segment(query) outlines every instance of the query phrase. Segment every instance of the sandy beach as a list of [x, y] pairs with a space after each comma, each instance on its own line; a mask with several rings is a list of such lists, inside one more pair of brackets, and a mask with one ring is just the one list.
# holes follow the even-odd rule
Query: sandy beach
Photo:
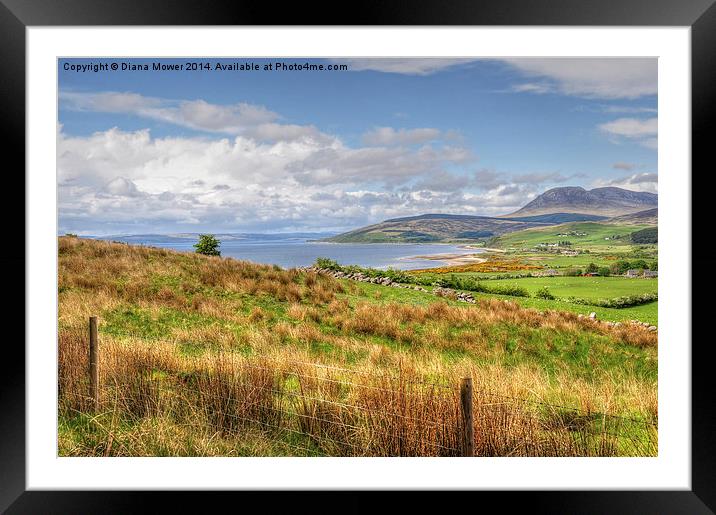
[[[488, 258], [484, 256], [489, 253], [502, 253], [506, 252], [502, 249], [479, 247], [480, 253], [470, 254], [445, 253], [437, 254], [412, 256], [404, 259], [421, 259], [437, 261], [442, 261], [448, 266], [475, 264], [486, 262]], [[474, 247], [466, 246], [462, 246], [460, 248], [471, 249]]]
[[413, 256], [405, 259], [420, 259], [440, 261], [445, 263], [449, 266], [471, 264], [481, 263], [486, 261], [487, 259], [483, 257], [480, 257], [480, 254], [434, 254], [430, 255]]

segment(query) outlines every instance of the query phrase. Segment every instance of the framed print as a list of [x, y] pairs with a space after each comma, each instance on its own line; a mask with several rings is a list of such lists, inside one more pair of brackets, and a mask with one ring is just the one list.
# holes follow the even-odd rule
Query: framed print
[[706, 133], [712, 109], [715, 8], [708, 1], [611, 11], [589, 2], [537, 5], [426, 7], [405, 12], [384, 6], [343, 26], [299, 16], [289, 26], [265, 13], [212, 15], [178, 3], [172, 11], [39, 2], [3, 6], [5, 155], [19, 157], [25, 193], [25, 234], [8, 250], [7, 267], [26, 269], [25, 356], [4, 376], [3, 507], [10, 513], [91, 510], [115, 501], [115, 511], [132, 510], [152, 494], [135, 491], [223, 491], [227, 497], [255, 490], [353, 490], [342, 498], [361, 503], [356, 490], [461, 490], [488, 496], [514, 495], [543, 511], [596, 512], [664, 509], [678, 513], [710, 513], [714, 506], [713, 427], [705, 350], [692, 330], [709, 304], [692, 299], [691, 273], [699, 273], [698, 291], [708, 291], [707, 258], [691, 249], [704, 229], [707, 186], [692, 189], [693, 169], [707, 169]]

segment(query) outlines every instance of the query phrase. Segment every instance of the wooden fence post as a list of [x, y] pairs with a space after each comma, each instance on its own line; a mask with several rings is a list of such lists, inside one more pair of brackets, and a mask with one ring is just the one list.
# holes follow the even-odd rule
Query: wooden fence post
[[463, 433], [463, 456], [474, 456], [474, 424], [472, 399], [473, 395], [473, 386], [471, 377], [462, 378], [461, 389], [461, 403], [462, 411]]
[[90, 375], [89, 394], [93, 404], [93, 408], [95, 412], [98, 411], [99, 406], [98, 369], [98, 341], [97, 320], [97, 316], [91, 316], [89, 320], [89, 334], [90, 338], [89, 353], [89, 371]]

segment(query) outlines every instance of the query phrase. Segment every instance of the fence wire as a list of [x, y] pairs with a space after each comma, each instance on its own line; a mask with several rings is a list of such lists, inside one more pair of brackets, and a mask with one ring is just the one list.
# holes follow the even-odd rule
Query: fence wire
[[[108, 413], [130, 414], [138, 418], [168, 413], [177, 425], [196, 429], [225, 438], [242, 439], [248, 428], [260, 431], [288, 456], [459, 456], [463, 454], [464, 432], [459, 387], [391, 375], [291, 360], [285, 363], [301, 368], [273, 367], [241, 361], [219, 362], [215, 369], [174, 374], [167, 372], [157, 374], [148, 367], [137, 376], [107, 377], [99, 389], [101, 409]], [[473, 398], [475, 448], [478, 455], [624, 455], [655, 455], [657, 431], [655, 422], [583, 410], [573, 407], [513, 397], [475, 388]], [[87, 386], [84, 382], [61, 392], [61, 401], [77, 412], [91, 412], [93, 401], [80, 391]], [[536, 413], [535, 406], [551, 410], [547, 415]], [[378, 384], [363, 383], [356, 377], [369, 378]], [[126, 450], [126, 444], [116, 441], [115, 446]], [[351, 380], [336, 375], [348, 375]]]

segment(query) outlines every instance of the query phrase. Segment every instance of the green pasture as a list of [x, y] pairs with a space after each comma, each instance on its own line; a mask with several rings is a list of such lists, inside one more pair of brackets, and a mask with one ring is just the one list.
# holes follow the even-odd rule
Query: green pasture
[[[503, 235], [492, 241], [489, 245], [504, 248], [532, 248], [542, 243], [558, 243], [562, 241], [570, 241], [572, 248], [583, 248], [598, 247], [603, 251], [622, 251], [633, 246], [629, 235], [633, 232], [649, 227], [645, 225], [630, 226], [589, 222], [577, 222], [542, 228], [528, 229]], [[578, 233], [581, 235], [569, 234], [571, 233]]]

